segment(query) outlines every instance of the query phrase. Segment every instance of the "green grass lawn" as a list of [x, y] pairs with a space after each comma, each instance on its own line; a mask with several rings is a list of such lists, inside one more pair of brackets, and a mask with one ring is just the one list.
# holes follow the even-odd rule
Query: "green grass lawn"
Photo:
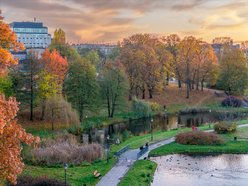
[[129, 170], [125, 176], [118, 185], [119, 186], [149, 186], [153, 178], [153, 175], [157, 166], [157, 164], [151, 161], [147, 160], [139, 160], [134, 163], [133, 167]]
[[[165, 131], [158, 131], [153, 133], [153, 141], [151, 141], [151, 134], [147, 134], [140, 136], [133, 136], [129, 138], [125, 141], [123, 142], [119, 145], [113, 145], [111, 146], [112, 150], [112, 152], [115, 152], [119, 150], [127, 145], [129, 145], [131, 149], [133, 149], [138, 148], [146, 143], [146, 142], [153, 143], [173, 137], [179, 133], [193, 130], [190, 128], [182, 128], [180, 129]], [[213, 129], [213, 124], [210, 124], [210, 129], [208, 124], [198, 127], [201, 130], [206, 130]]]
[[[171, 154], [185, 153], [186, 154], [201, 154], [208, 153], [206, 154], [213, 153], [233, 153], [235, 154], [248, 153], [248, 139], [240, 139], [243, 138], [247, 138], [248, 136], [248, 127], [243, 127], [245, 128], [238, 128], [236, 132], [231, 134], [224, 134], [220, 135], [224, 138], [224, 142], [225, 141], [223, 145], [215, 145], [211, 146], [203, 145], [185, 145], [179, 144], [175, 142], [171, 143], [172, 144], [165, 145], [153, 150], [149, 153], [149, 156], [159, 156]], [[239, 137], [237, 141], [233, 141], [234, 137], [235, 136]]]
[[[96, 185], [99, 180], [99, 178], [95, 178], [92, 173], [96, 170], [102, 174], [100, 175], [105, 175], [112, 167], [115, 163], [116, 161], [114, 158], [110, 159], [108, 163], [105, 161], [107, 160], [94, 163], [90, 165], [81, 166], [69, 167], [67, 170], [67, 179], [69, 183], [73, 186], [82, 186], [84, 183], [88, 186], [92, 186]], [[61, 166], [61, 168], [57, 167], [52, 168], [46, 167], [32, 166], [26, 165], [24, 170], [23, 175], [30, 175], [35, 177], [40, 176], [45, 176], [62, 180], [64, 180], [64, 170]]]

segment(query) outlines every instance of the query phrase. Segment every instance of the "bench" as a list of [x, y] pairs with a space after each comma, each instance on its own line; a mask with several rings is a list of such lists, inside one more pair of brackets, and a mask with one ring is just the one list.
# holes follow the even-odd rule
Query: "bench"
[[115, 156], [119, 156], [128, 150], [130, 147], [129, 145], [128, 145], [124, 147], [118, 151], [114, 153]]
[[99, 178], [101, 175], [96, 169], [93, 173], [93, 174], [95, 178]]

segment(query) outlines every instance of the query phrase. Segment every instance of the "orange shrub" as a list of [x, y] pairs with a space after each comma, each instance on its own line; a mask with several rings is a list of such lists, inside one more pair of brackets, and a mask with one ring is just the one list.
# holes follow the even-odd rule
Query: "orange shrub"
[[189, 145], [218, 145], [223, 144], [223, 142], [222, 138], [218, 135], [214, 133], [211, 133], [199, 131], [190, 131], [192, 132], [187, 132], [181, 133], [176, 136], [176, 142], [180, 144]]

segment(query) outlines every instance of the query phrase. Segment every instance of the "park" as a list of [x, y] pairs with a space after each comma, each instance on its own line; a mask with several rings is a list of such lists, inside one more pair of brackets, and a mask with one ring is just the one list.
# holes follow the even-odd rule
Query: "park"
[[[7, 2], [3, 4], [7, 19], [0, 15], [0, 185], [17, 186], [140, 186], [166, 186], [231, 185], [246, 186], [248, 181], [248, 170], [246, 166], [248, 162], [248, 41], [237, 42], [229, 36], [221, 37], [216, 33], [205, 38], [194, 32], [190, 32], [164, 31], [162, 35], [157, 29], [156, 33], [144, 32], [138, 29], [130, 33], [115, 35], [128, 27], [119, 28], [112, 33], [106, 31], [108, 23], [104, 23], [101, 27], [106, 32], [103, 37], [114, 38], [115, 44], [70, 42], [82, 32], [89, 38], [95, 36], [100, 40], [103, 36], [94, 30], [97, 26], [91, 31], [79, 30], [75, 33], [67, 24], [78, 29], [80, 24], [74, 25], [78, 20], [71, 20], [71, 16], [93, 13], [96, 18], [91, 18], [91, 22], [102, 21], [100, 15], [110, 16], [129, 16], [129, 13], [117, 13], [108, 9], [103, 11], [107, 2], [93, 8], [94, 4], [82, 2], [83, 7], [91, 7], [86, 11], [80, 10], [81, 6], [73, 1], [71, 7], [65, 2], [53, 2], [37, 1], [36, 11], [41, 15], [46, 8], [51, 18], [44, 19], [54, 32], [52, 36], [43, 22], [33, 21], [15, 21], [9, 7], [16, 9], [13, 4]], [[56, 9], [67, 16], [58, 28], [57, 24], [51, 26], [51, 22], [58, 19]], [[184, 11], [191, 6], [187, 4], [175, 5], [171, 8], [175, 11]], [[119, 11], [131, 8], [124, 3], [114, 4]], [[141, 17], [147, 13], [147, 6], [135, 13], [134, 16]], [[110, 22], [130, 22], [117, 17]], [[194, 22], [201, 24], [191, 18], [187, 24]], [[134, 3], [133, 6], [139, 5], [134, 11], [142, 5]], [[125, 6], [119, 10], [119, 6]], [[76, 12], [70, 12], [72, 8]]]

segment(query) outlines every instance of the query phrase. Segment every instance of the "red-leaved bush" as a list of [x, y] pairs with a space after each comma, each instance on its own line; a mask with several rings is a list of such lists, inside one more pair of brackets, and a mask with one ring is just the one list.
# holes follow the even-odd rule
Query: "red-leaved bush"
[[214, 133], [211, 133], [199, 131], [190, 131], [192, 132], [187, 132], [181, 133], [176, 136], [176, 142], [180, 144], [191, 145], [218, 145], [223, 144], [223, 142], [222, 138], [218, 135]]

